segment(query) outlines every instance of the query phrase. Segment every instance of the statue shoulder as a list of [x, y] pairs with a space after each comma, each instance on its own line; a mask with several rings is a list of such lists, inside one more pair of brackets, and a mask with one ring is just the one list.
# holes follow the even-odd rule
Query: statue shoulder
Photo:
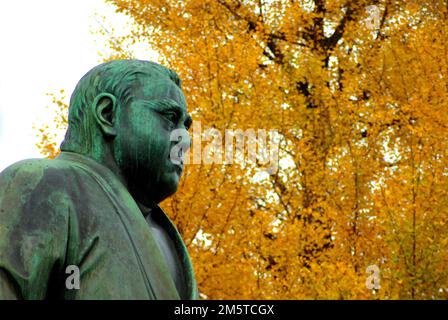
[[[62, 273], [69, 246], [69, 239], [76, 239], [74, 229], [70, 229], [72, 201], [63, 178], [64, 172], [56, 161], [44, 159], [31, 159], [18, 162], [10, 166], [0, 173], [0, 263], [3, 272], [7, 277], [0, 276], [0, 297], [15, 297], [29, 299], [43, 299], [47, 294], [47, 289], [53, 274]], [[14, 288], [14, 290], [2, 289], [3, 288]]]
[[43, 176], [47, 160], [41, 159], [27, 159], [15, 163], [11, 165], [5, 169], [0, 173], [0, 187], [6, 187], [7, 185], [11, 186], [11, 184], [31, 184], [36, 181], [39, 181]]
[[32, 196], [38, 196], [47, 197], [56, 192], [63, 192], [67, 187], [67, 179], [70, 175], [71, 169], [67, 162], [48, 159], [27, 159], [15, 163], [8, 167], [0, 173], [0, 200], [9, 194], [20, 194], [24, 198]]
[[[64, 165], [55, 160], [43, 159], [30, 159], [18, 162], [10, 166], [0, 173], [0, 220], [9, 233], [21, 235], [40, 233], [43, 235], [48, 234], [53, 234], [62, 239], [66, 236], [70, 210], [74, 205], [73, 198], [70, 191], [70, 185], [65, 178], [68, 171], [64, 169]], [[1, 226], [0, 228], [0, 234], [2, 233]], [[2, 241], [0, 236], [0, 246]]]
[[47, 159], [27, 159], [15, 163], [11, 165], [5, 169], [0, 173], [0, 188], [3, 186], [12, 184], [32, 186], [42, 180], [45, 176], [50, 175], [58, 175], [58, 167], [61, 167], [58, 161]]

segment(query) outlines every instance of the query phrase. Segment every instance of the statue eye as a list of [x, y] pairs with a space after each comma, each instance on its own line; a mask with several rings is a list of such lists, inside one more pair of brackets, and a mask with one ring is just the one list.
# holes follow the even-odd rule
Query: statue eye
[[163, 116], [168, 120], [174, 124], [177, 123], [177, 119], [178, 117], [176, 113], [172, 111], [168, 111], [168, 112], [163, 113]]

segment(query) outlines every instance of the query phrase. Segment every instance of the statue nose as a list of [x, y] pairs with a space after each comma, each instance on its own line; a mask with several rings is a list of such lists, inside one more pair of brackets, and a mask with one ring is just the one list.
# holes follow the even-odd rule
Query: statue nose
[[183, 129], [175, 129], [171, 134], [171, 145], [170, 158], [173, 163], [183, 166], [185, 154], [188, 149], [190, 148], [191, 144], [191, 139], [189, 134], [187, 130]]
[[182, 137], [182, 141], [180, 142], [182, 145], [184, 151], [188, 150], [191, 146], [192, 144], [192, 140], [187, 130], [186, 132], [185, 136]]

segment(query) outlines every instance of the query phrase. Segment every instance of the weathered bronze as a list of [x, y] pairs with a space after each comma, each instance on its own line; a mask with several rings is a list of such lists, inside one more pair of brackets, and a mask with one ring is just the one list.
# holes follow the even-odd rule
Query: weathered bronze
[[[198, 299], [198, 291], [189, 255], [182, 239], [173, 224], [157, 204], [176, 192], [183, 167], [183, 162], [173, 162], [170, 158], [170, 151], [175, 143], [170, 137], [173, 130], [186, 130], [191, 123], [178, 76], [172, 71], [155, 63], [137, 60], [116, 60], [96, 66], [80, 80], [71, 97], [69, 112], [69, 124], [65, 139], [61, 146], [61, 153], [55, 160], [41, 159], [24, 160], [9, 167], [0, 174], [0, 299]], [[190, 141], [188, 136], [180, 142], [189, 147]]]

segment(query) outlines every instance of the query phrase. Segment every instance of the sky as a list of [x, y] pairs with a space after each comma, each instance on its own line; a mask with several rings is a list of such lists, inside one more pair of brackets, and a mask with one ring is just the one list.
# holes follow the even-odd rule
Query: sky
[[33, 127], [52, 120], [54, 116], [51, 111], [51, 98], [45, 94], [52, 92], [56, 93], [63, 89], [70, 95], [79, 79], [90, 69], [101, 62], [98, 52], [104, 52], [104, 45], [92, 31], [98, 30], [101, 16], [105, 16], [107, 24], [119, 30], [125, 27], [127, 18], [114, 12], [113, 8], [102, 0], [23, 0], [3, 2], [0, 11], [0, 172], [13, 163], [23, 159], [42, 157], [35, 145], [38, 141], [37, 132]]

